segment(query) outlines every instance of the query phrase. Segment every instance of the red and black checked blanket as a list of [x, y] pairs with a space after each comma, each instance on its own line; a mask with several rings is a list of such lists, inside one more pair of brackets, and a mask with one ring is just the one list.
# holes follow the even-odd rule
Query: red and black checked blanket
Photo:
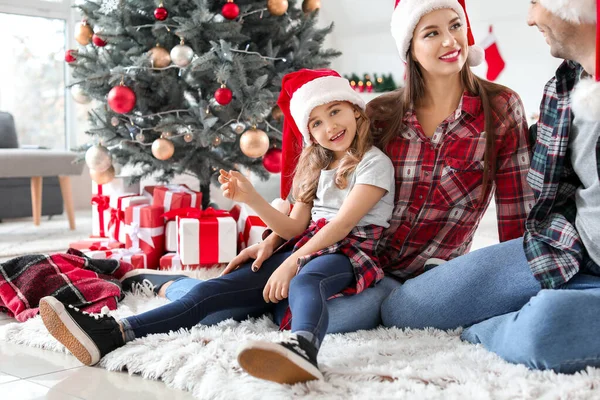
[[[347, 237], [336, 243], [298, 260], [298, 272], [311, 260], [322, 255], [328, 254], [341, 253], [347, 256], [353, 266], [356, 284], [331, 297], [333, 298], [345, 295], [352, 295], [360, 293], [365, 289], [373, 286], [384, 277], [384, 273], [380, 266], [376, 252], [379, 241], [382, 236], [384, 228], [373, 225], [354, 227]], [[321, 229], [326, 225], [327, 221], [323, 218], [316, 221], [312, 221], [304, 233], [288, 241], [279, 248], [276, 252], [289, 251], [296, 251], [304, 245]], [[290, 329], [292, 315], [289, 306], [280, 324], [280, 330]]]
[[0, 264], [0, 311], [4, 311], [22, 322], [34, 316], [38, 313], [39, 300], [46, 296], [52, 296], [64, 303], [76, 306], [87, 312], [98, 313], [106, 305], [112, 310], [116, 309], [118, 301], [122, 298], [122, 293], [119, 278], [134, 268], [131, 264], [115, 260], [104, 260], [90, 259], [77, 250], [70, 249], [65, 253], [60, 253], [48, 255], [25, 255]]

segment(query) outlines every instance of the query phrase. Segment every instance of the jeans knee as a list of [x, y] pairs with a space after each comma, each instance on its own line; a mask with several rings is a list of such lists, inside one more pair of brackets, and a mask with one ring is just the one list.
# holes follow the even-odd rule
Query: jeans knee
[[409, 326], [406, 313], [405, 312], [408, 305], [403, 302], [403, 295], [402, 291], [403, 287], [399, 287], [392, 290], [390, 294], [384, 299], [381, 305], [381, 314], [382, 324], [387, 327], [393, 327], [404, 328]]

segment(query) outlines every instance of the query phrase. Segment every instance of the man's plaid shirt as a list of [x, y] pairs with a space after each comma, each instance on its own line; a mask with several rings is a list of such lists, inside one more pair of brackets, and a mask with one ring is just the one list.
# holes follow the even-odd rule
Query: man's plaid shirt
[[[540, 282], [543, 288], [556, 288], [568, 281], [583, 268], [599, 269], [588, 256], [575, 225], [576, 212], [575, 193], [581, 183], [572, 166], [568, 151], [569, 136], [573, 118], [570, 96], [582, 72], [582, 66], [570, 61], [563, 63], [546, 86], [542, 101], [533, 156], [528, 180], [535, 193], [536, 201], [527, 221], [524, 245], [526, 255], [533, 273]], [[598, 172], [600, 178], [600, 141], [594, 149]]]
[[[395, 166], [396, 186], [395, 207], [390, 226], [384, 234], [380, 248], [381, 265], [389, 272], [402, 279], [413, 277], [423, 272], [424, 263], [431, 258], [449, 260], [468, 252], [477, 226], [489, 204], [493, 191], [492, 185], [482, 195], [483, 165], [485, 146], [484, 119], [483, 108], [479, 97], [465, 93], [456, 111], [441, 124], [431, 138], [426, 137], [413, 109], [408, 110], [404, 118], [404, 128], [387, 147], [386, 152]], [[526, 180], [530, 162], [530, 150], [527, 124], [522, 102], [516, 93], [506, 90], [494, 97], [492, 118], [496, 133], [497, 173], [494, 183], [499, 235], [501, 242], [523, 236], [526, 218], [534, 203], [533, 193]]]

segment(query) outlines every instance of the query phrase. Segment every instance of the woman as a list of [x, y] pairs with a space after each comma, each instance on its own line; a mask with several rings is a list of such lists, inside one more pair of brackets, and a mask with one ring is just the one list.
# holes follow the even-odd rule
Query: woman
[[[481, 80], [472, 73], [469, 66], [481, 61], [481, 49], [474, 46], [463, 5], [456, 0], [404, 0], [397, 2], [392, 21], [392, 31], [402, 58], [407, 64], [406, 87], [378, 98], [368, 104], [367, 111], [376, 132], [375, 141], [393, 161], [396, 177], [395, 208], [391, 223], [379, 247], [383, 266], [388, 274], [378, 285], [355, 296], [330, 300], [328, 306], [332, 316], [328, 332], [335, 333], [375, 328], [382, 321], [387, 325], [421, 327], [428, 326], [445, 327], [444, 317], [449, 315], [437, 303], [431, 308], [422, 305], [435, 296], [403, 290], [411, 286], [400, 282], [417, 276], [436, 265], [467, 253], [480, 220], [487, 208], [495, 189], [500, 240], [504, 242], [523, 236], [525, 219], [533, 201], [533, 194], [525, 179], [530, 162], [526, 119], [521, 101], [515, 93], [504, 87]], [[125, 287], [147, 278], [155, 285], [157, 291], [171, 300], [178, 299], [199, 281], [183, 277], [172, 283], [173, 276], [149, 275], [141, 271], [125, 280]], [[235, 266], [255, 258], [254, 264], [261, 265], [283, 241], [273, 233], [263, 242], [244, 250], [229, 264]], [[239, 309], [212, 315], [201, 322], [210, 324], [232, 317], [241, 319], [252, 313], [252, 309]], [[386, 300], [380, 316], [379, 306], [394, 289], [393, 294]], [[275, 318], [278, 323], [282, 313], [276, 310]], [[469, 299], [472, 306], [477, 307], [476, 303]], [[287, 307], [284, 300], [281, 311]], [[410, 322], [404, 317], [414, 317]]]

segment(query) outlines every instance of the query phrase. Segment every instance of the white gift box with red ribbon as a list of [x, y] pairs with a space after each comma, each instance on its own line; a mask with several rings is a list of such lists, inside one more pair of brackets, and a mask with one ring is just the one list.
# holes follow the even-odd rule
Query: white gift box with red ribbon
[[126, 243], [125, 220], [125, 210], [130, 206], [134, 205], [149, 204], [150, 200], [146, 197], [130, 193], [125, 194], [115, 194], [110, 196], [110, 216], [108, 226], [109, 237], [122, 243]]
[[95, 194], [92, 198], [91, 202], [92, 206], [92, 236], [99, 238], [108, 238], [110, 217], [111, 215], [109, 202], [111, 198], [102, 194], [102, 190], [100, 188], [100, 194]]
[[263, 240], [263, 234], [267, 227], [267, 226], [253, 210], [245, 204], [241, 204], [239, 217], [237, 221], [237, 227], [239, 234], [240, 244], [240, 250], [241, 250], [254, 244], [259, 243]]
[[178, 239], [177, 230], [177, 221], [167, 221], [165, 228], [165, 250], [168, 252], [177, 252], [177, 237]]
[[197, 218], [183, 218], [177, 217], [178, 235], [178, 251], [182, 265], [228, 263], [237, 255], [237, 227], [236, 222], [226, 211], [209, 209], [203, 210], [198, 210], [201, 215]]
[[164, 210], [162, 206], [154, 206], [144, 204], [129, 206], [125, 212], [125, 230], [127, 238], [126, 243], [127, 248], [133, 250], [141, 249], [147, 256], [147, 264], [149, 269], [158, 269], [160, 257], [164, 254], [164, 244], [165, 240], [164, 231]]
[[98, 250], [82, 251], [85, 255], [93, 259], [112, 259], [129, 263], [133, 265], [137, 269], [148, 269], [147, 256], [141, 249], [134, 250], [130, 249], [112, 249], [110, 250]]

